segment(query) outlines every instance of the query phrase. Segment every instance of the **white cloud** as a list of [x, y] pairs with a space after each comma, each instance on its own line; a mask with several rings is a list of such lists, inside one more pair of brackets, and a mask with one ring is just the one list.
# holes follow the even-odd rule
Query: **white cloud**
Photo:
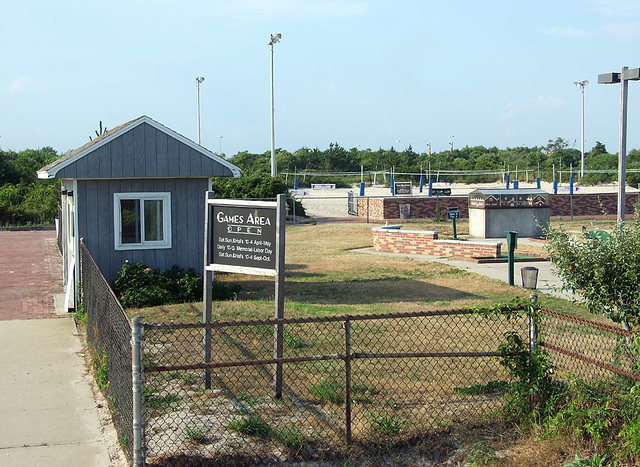
[[20, 78], [13, 81], [7, 90], [8, 94], [13, 94], [21, 91], [26, 88], [30, 81], [28, 78], [24, 77]]

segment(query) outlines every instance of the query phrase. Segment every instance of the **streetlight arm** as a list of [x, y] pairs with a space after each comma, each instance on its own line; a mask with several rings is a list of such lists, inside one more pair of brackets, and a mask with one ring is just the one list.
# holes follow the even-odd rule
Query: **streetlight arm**
[[618, 224], [623, 224], [625, 217], [625, 195], [626, 173], [626, 149], [627, 115], [628, 81], [633, 80], [640, 80], [640, 68], [630, 69], [623, 67], [620, 73], [615, 72], [602, 74], [598, 74], [598, 84], [621, 84], [620, 111], [619, 150], [618, 198], [617, 215]]

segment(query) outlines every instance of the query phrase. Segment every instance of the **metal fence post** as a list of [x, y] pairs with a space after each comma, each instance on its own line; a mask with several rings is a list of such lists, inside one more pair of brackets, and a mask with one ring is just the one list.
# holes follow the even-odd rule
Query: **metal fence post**
[[345, 332], [345, 411], [345, 419], [346, 441], [347, 445], [351, 445], [352, 439], [351, 421], [352, 416], [351, 409], [351, 347], [350, 321], [349, 317], [346, 317], [344, 326]]
[[[284, 327], [281, 322], [284, 318], [284, 296], [285, 274], [285, 254], [286, 210], [286, 195], [278, 193], [277, 199], [276, 244], [275, 255], [276, 253], [275, 304], [275, 318], [277, 322], [274, 327], [274, 350], [273, 357], [278, 360], [283, 358], [284, 352]], [[273, 365], [273, 388], [274, 398], [279, 399], [282, 397], [283, 378], [283, 363], [279, 361]]]
[[132, 334], [132, 378], [133, 408], [133, 467], [141, 467], [143, 464], [142, 447], [142, 376], [141, 353], [141, 333], [140, 316], [133, 319]]
[[[530, 363], [534, 363], [534, 356], [537, 350], [538, 330], [538, 326], [532, 312], [532, 308], [537, 302], [538, 295], [534, 293], [530, 295], [532, 307], [530, 308], [528, 313], [529, 321], [529, 353]], [[534, 390], [530, 397], [530, 406], [533, 411], [537, 398], [537, 391]]]
[[[528, 313], [529, 321], [529, 341], [530, 353], [533, 355], [536, 351], [537, 342], [538, 338], [538, 325], [533, 317], [531, 312]], [[536, 302], [537, 304], [538, 295], [534, 293], [530, 295], [531, 303], [535, 306]]]

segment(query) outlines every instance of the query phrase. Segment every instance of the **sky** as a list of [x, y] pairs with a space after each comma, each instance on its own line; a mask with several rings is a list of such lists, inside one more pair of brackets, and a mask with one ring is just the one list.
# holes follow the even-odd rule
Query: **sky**
[[[636, 0], [482, 0], [222, 0], [86, 1], [0, 0], [0, 149], [17, 151], [51, 146], [61, 154], [86, 144], [102, 122], [108, 129], [145, 115], [197, 142], [197, 76], [206, 78], [200, 86], [200, 125], [201, 145], [231, 157], [241, 150], [261, 154], [270, 150], [270, 33], [281, 32], [282, 41], [274, 45], [275, 146], [293, 152], [302, 147], [325, 149], [334, 142], [348, 149], [411, 148], [416, 152], [440, 151], [467, 146], [507, 147], [542, 146], [559, 137], [580, 150], [582, 97], [576, 81], [589, 80], [584, 92], [585, 152], [601, 141], [612, 154], [619, 149], [620, 85], [597, 85], [598, 74], [640, 67], [640, 3]], [[640, 82], [629, 82], [627, 151], [640, 146]]]

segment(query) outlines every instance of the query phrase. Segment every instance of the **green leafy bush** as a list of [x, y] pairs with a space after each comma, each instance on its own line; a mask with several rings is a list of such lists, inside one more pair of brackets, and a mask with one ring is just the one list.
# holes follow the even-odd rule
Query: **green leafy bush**
[[[126, 261], [119, 270], [119, 277], [115, 280], [113, 290], [123, 307], [128, 308], [134, 307], [139, 308], [169, 304], [201, 301], [203, 296], [203, 277], [190, 268], [187, 272], [175, 264], [170, 270], [164, 272], [158, 269], [153, 269], [141, 263], [130, 263]], [[239, 286], [227, 287], [215, 282], [213, 296], [217, 299], [225, 299], [232, 298], [239, 290]]]

